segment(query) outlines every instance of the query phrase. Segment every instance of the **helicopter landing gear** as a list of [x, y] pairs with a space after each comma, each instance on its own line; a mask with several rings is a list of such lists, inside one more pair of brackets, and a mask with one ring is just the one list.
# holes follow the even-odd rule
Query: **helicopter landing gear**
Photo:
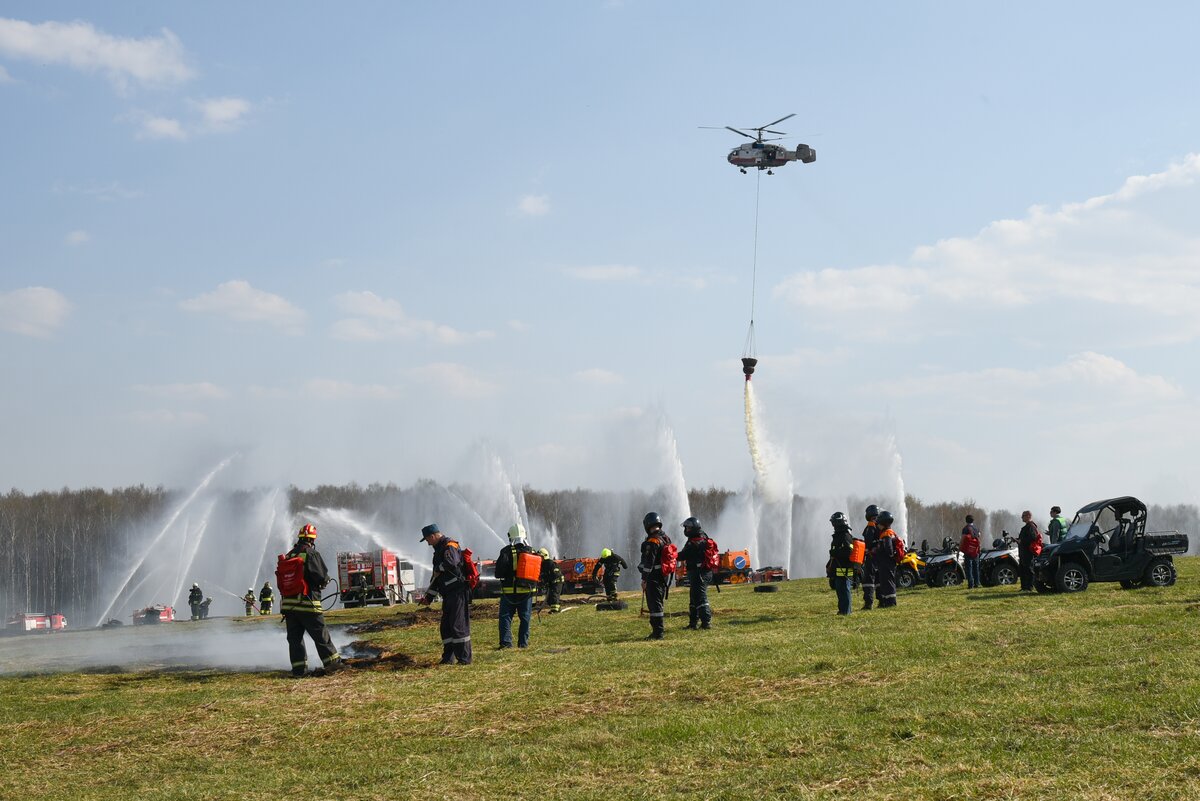
[[772, 175], [774, 174], [772, 170], [768, 169], [767, 172], [768, 175]]
[[741, 173], [744, 174], [748, 173], [747, 172], [744, 168], [739, 168]]

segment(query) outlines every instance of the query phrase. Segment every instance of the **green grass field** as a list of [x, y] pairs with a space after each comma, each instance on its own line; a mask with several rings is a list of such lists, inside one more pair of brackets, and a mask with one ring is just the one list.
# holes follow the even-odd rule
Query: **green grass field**
[[[477, 604], [473, 624], [475, 664], [440, 668], [436, 615], [418, 614], [416, 623], [361, 635], [390, 656], [372, 667], [293, 682], [280, 673], [164, 672], [67, 674], [0, 678], [0, 798], [7, 799], [601, 799], [650, 798], [733, 799], [1200, 799], [1200, 558], [1179, 559], [1180, 581], [1172, 588], [1123, 591], [1114, 584], [1095, 585], [1076, 596], [1019, 595], [1014, 588], [902, 591], [898, 608], [835, 617], [836, 599], [820, 579], [788, 582], [772, 595], [727, 587], [711, 596], [716, 611], [713, 631], [686, 631], [686, 590], [672, 590], [666, 641], [644, 642], [648, 626], [633, 595], [627, 613], [598, 613], [588, 606], [534, 621], [531, 648], [498, 652], [494, 602]], [[333, 623], [411, 620], [412, 609], [332, 612]]]

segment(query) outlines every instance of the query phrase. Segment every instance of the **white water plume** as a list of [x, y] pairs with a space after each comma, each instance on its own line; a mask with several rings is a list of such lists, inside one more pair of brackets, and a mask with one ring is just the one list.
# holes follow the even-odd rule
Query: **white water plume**
[[108, 605], [98, 619], [96, 625], [106, 621], [133, 578], [149, 556], [175, 524], [177, 520], [203, 490], [207, 488], [216, 475], [226, 468], [237, 456], [236, 454], [225, 459], [206, 475], [192, 492], [173, 512], [158, 533], [152, 540], [122, 580]]
[[903, 464], [895, 434], [889, 434], [886, 440], [885, 447], [889, 462], [891, 486], [889, 488], [893, 514], [895, 522], [893, 527], [901, 538], [907, 542], [911, 542], [908, 521], [906, 495], [903, 478]]
[[[202, 515], [196, 530], [192, 531], [190, 525], [186, 526], [182, 544], [180, 569], [177, 576], [174, 591], [171, 596], [171, 606], [178, 606], [191, 569], [202, 542], [214, 509], [218, 500], [214, 498], [209, 503]], [[182, 555], [186, 552], [186, 556]]]
[[748, 442], [755, 471], [754, 489], [752, 496], [756, 529], [755, 538], [760, 553], [750, 555], [761, 566], [773, 565], [786, 567], [790, 572], [796, 572], [798, 565], [793, 565], [793, 516], [794, 482], [789, 460], [784, 450], [771, 441], [763, 424], [761, 410], [750, 381], [745, 381], [746, 429]]

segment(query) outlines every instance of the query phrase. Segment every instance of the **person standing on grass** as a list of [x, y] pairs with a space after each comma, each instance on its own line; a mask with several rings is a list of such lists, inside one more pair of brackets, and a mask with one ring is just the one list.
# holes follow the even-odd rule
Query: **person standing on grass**
[[698, 519], [690, 516], [682, 525], [687, 540], [678, 556], [686, 564], [689, 587], [689, 620], [688, 629], [710, 629], [712, 616], [711, 606], [708, 600], [707, 585], [712, 582], [712, 573], [706, 565], [709, 538]]
[[854, 564], [850, 561], [853, 550], [853, 535], [844, 512], [835, 512], [830, 519], [833, 530], [831, 545], [829, 550], [832, 574], [831, 578], [837, 595], [839, 615], [850, 615], [852, 610], [852, 585], [854, 574]]
[[874, 550], [873, 560], [875, 569], [876, 589], [880, 608], [896, 607], [897, 603], [896, 567], [897, 533], [890, 528], [895, 519], [888, 510], [879, 510], [876, 523], [880, 531]]
[[617, 585], [622, 569], [627, 569], [628, 565], [622, 557], [608, 548], [601, 549], [601, 555], [593, 569], [592, 578], [593, 584], [597, 579], [597, 575], [602, 569], [603, 573], [603, 584], [607, 602], [611, 604], [618, 602]]
[[432, 575], [426, 594], [420, 603], [427, 606], [431, 604], [435, 593], [442, 597], [442, 612], [440, 630], [444, 650], [439, 664], [448, 665], [454, 664], [467, 665], [472, 662], [472, 653], [470, 629], [470, 589], [467, 585], [459, 544], [443, 535], [435, 522], [421, 528], [421, 539], [433, 548]]
[[966, 524], [962, 531], [960, 543], [960, 551], [963, 555], [968, 589], [976, 588], [980, 586], [979, 558], [980, 554], [980, 540], [978, 531], [974, 525], [974, 519], [972, 515], [967, 515], [965, 519]]
[[874, 604], [877, 578], [874, 557], [874, 551], [879, 538], [879, 529], [877, 525], [877, 518], [879, 510], [877, 505], [871, 504], [865, 508], [866, 525], [861, 535], [865, 545], [865, 557], [862, 569], [863, 610], [871, 610]]
[[1034, 590], [1033, 582], [1032, 559], [1042, 551], [1042, 539], [1041, 534], [1032, 518], [1032, 513], [1026, 509], [1021, 516], [1023, 524], [1018, 536], [1018, 550], [1021, 591], [1025, 592]]
[[552, 615], [561, 612], [560, 600], [564, 579], [560, 566], [551, 556], [547, 548], [540, 548], [539, 553], [542, 557], [541, 582], [545, 597], [545, 606]]
[[324, 619], [320, 592], [329, 582], [328, 570], [322, 557], [315, 547], [317, 532], [315, 525], [307, 524], [300, 529], [295, 546], [285, 555], [284, 559], [300, 558], [303, 562], [303, 577], [307, 592], [301, 590], [292, 595], [286, 586], [281, 584], [281, 612], [285, 622], [293, 677], [302, 677], [306, 674], [307, 660], [304, 638], [306, 633], [313, 641], [323, 666], [313, 675], [322, 675], [342, 669], [344, 665], [332, 641]]
[[[537, 580], [521, 578], [518, 574], [518, 562], [522, 554], [533, 554], [533, 550], [526, 541], [526, 533], [521, 523], [510, 526], [508, 533], [510, 544], [501, 551], [495, 563], [495, 576], [501, 582], [499, 617], [499, 649], [512, 648], [512, 620], [515, 613], [519, 617], [518, 648], [527, 648], [529, 639], [533, 600], [538, 584]], [[538, 571], [540, 577], [540, 565]]]
[[643, 525], [646, 535], [641, 547], [641, 559], [638, 566], [642, 579], [641, 585], [650, 619], [651, 632], [646, 639], [661, 641], [664, 637], [665, 603], [669, 586], [669, 577], [663, 574], [662, 563], [663, 552], [671, 543], [670, 539], [662, 530], [663, 523], [660, 514], [651, 511], [643, 518]]

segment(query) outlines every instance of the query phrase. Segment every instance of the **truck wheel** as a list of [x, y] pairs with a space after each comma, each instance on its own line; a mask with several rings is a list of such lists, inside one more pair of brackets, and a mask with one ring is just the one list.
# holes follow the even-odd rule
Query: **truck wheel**
[[899, 588], [906, 589], [910, 589], [915, 586], [917, 579], [916, 573], [910, 568], [904, 568], [897, 572], [897, 584]]
[[1055, 580], [1057, 588], [1060, 592], [1068, 593], [1081, 592], [1087, 589], [1088, 579], [1086, 570], [1076, 562], [1065, 562], [1058, 569]]
[[1000, 564], [992, 571], [993, 583], [1000, 585], [1013, 585], [1017, 583], [1019, 578], [1016, 568], [1008, 564]]
[[1161, 587], [1172, 586], [1175, 582], [1175, 575], [1172, 563], [1164, 559], [1156, 559], [1150, 563], [1146, 570], [1143, 581], [1146, 586]]

